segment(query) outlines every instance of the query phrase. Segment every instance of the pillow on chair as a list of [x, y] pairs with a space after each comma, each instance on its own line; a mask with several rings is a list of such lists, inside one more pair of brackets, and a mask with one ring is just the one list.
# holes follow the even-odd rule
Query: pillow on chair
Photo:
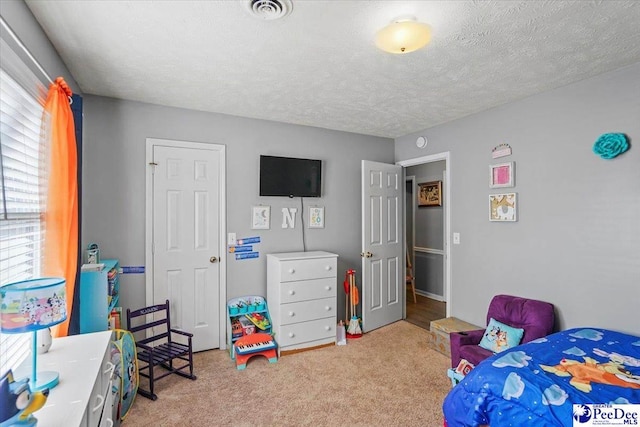
[[479, 346], [495, 353], [498, 353], [516, 346], [520, 344], [525, 330], [521, 328], [515, 328], [491, 318], [486, 330], [479, 344]]

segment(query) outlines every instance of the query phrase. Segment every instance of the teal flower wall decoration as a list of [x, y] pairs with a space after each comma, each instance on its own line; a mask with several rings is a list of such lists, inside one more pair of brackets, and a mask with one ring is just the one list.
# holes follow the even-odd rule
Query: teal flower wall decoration
[[597, 155], [604, 159], [611, 159], [623, 153], [628, 150], [629, 144], [626, 135], [621, 133], [607, 133], [600, 136], [595, 143], [593, 147], [593, 152]]

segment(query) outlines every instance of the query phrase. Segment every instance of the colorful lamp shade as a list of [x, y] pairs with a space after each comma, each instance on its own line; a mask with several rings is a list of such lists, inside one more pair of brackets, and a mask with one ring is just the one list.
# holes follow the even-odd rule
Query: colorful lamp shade
[[55, 387], [59, 380], [59, 374], [55, 372], [37, 372], [37, 331], [51, 327], [65, 321], [67, 317], [66, 306], [65, 278], [42, 278], [12, 283], [0, 287], [0, 328], [2, 333], [9, 334], [32, 332], [32, 376], [30, 382], [30, 387], [32, 391]]

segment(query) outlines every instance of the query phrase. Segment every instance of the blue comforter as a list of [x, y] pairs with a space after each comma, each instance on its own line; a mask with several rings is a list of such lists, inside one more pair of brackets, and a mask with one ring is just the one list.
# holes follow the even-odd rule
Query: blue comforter
[[482, 362], [467, 375], [446, 397], [443, 406], [444, 415], [449, 427], [489, 425], [493, 427], [508, 426], [528, 427], [573, 426], [573, 404], [640, 404], [640, 337], [597, 328], [576, 328], [553, 334], [494, 355]]

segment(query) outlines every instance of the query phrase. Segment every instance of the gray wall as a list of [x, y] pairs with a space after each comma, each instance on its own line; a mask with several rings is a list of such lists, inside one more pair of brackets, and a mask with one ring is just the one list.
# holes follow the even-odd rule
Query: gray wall
[[[52, 80], [61, 75], [74, 93], [79, 93], [79, 87], [69, 72], [66, 66], [49, 40], [44, 32], [23, 1], [13, 0], [0, 0], [0, 14], [13, 31], [45, 70]], [[29, 58], [25, 55], [21, 55], [24, 61], [32, 70], [36, 76], [44, 78], [42, 74]], [[2, 26], [0, 26], [3, 40], [4, 38], [18, 54], [21, 50], [12, 42], [12, 38], [7, 34]]]
[[[557, 307], [557, 328], [584, 326], [605, 327], [640, 334], [640, 324], [637, 313], [640, 299], [640, 62], [622, 69], [396, 139], [395, 159], [399, 161], [450, 150], [451, 196], [451, 231], [461, 233], [461, 245], [452, 245], [452, 315], [484, 326], [487, 307], [492, 296], [501, 292], [550, 301]], [[519, 204], [518, 221], [514, 223], [492, 223], [488, 221], [488, 194], [500, 192], [488, 188], [488, 165], [501, 161], [516, 161], [516, 188]], [[600, 135], [609, 132], [625, 132], [633, 141], [629, 151], [613, 160], [602, 160], [591, 152], [593, 144]], [[495, 160], [491, 158], [491, 149], [501, 143], [509, 143], [513, 149], [513, 156]], [[416, 149], [415, 140], [418, 135], [426, 135], [430, 141], [426, 150]]]
[[[640, 151], [637, 146], [640, 135], [640, 63], [629, 67], [397, 139], [395, 143], [395, 161], [446, 151], [451, 151], [452, 231], [461, 232], [461, 244], [452, 246], [452, 315], [483, 325], [488, 303], [493, 294], [503, 292], [546, 300], [556, 304], [559, 328], [590, 325], [640, 333], [636, 312], [640, 301]], [[393, 147], [387, 140], [357, 135], [90, 97], [86, 97], [83, 241], [99, 241], [104, 255], [119, 256], [125, 266], [144, 263], [144, 141], [146, 137], [171, 138], [227, 144], [228, 230], [242, 235], [250, 232], [248, 206], [255, 203], [271, 204], [275, 212], [288, 201], [271, 202], [257, 197], [257, 175], [241, 177], [233, 171], [255, 162], [259, 153], [300, 155], [325, 159], [325, 188], [326, 228], [307, 232], [308, 248], [330, 249], [340, 254], [340, 268], [359, 268], [360, 234], [359, 159], [393, 162]], [[516, 188], [519, 195], [519, 220], [515, 223], [488, 223], [488, 193], [488, 165], [497, 162], [490, 157], [491, 148], [505, 141], [513, 147], [516, 166]], [[0, 0], [0, 13], [52, 77], [62, 75], [76, 92], [78, 87], [23, 1]], [[264, 285], [264, 257], [253, 263], [229, 264], [228, 297], [261, 290]], [[600, 134], [615, 131], [625, 132], [636, 141], [630, 151], [615, 160], [603, 161], [591, 153], [591, 145]], [[289, 232], [271, 229], [260, 247], [262, 253], [300, 248], [299, 228]], [[123, 304], [134, 306], [144, 303], [144, 279], [130, 274], [123, 279]], [[415, 137], [425, 134], [430, 139], [427, 150], [415, 148]]]
[[[364, 159], [389, 163], [393, 162], [394, 149], [393, 140], [329, 130], [180, 109], [86, 95], [84, 111], [85, 121], [83, 195], [83, 243], [98, 242], [103, 257], [118, 257], [123, 265], [145, 265], [145, 140], [149, 137], [221, 144], [226, 145], [227, 213], [227, 229], [241, 237], [259, 235], [263, 241], [257, 245], [261, 255], [259, 259], [236, 261], [231, 254], [222, 259], [227, 263], [227, 298], [256, 293], [266, 295], [266, 253], [303, 250], [299, 198], [273, 197], [259, 197], [259, 154], [267, 154], [322, 159], [323, 197], [304, 199], [305, 213], [312, 204], [325, 207], [325, 229], [305, 229], [306, 250], [325, 250], [339, 254], [339, 274], [349, 268], [360, 269], [361, 214], [360, 201], [360, 160]], [[145, 305], [145, 284], [143, 275], [126, 274], [121, 279], [121, 304], [125, 307], [139, 307]], [[271, 205], [271, 230], [250, 230], [250, 208], [257, 204]], [[295, 229], [281, 229], [283, 207], [298, 207]], [[343, 301], [344, 295], [339, 292], [339, 301]]]
[[[444, 199], [443, 206], [418, 207], [416, 201], [415, 222], [415, 246], [433, 249], [444, 249], [443, 234]], [[416, 180], [416, 186], [421, 183], [433, 181], [443, 181], [442, 189], [444, 193], [444, 186], [443, 173], [445, 169], [445, 161], [435, 162], [412, 166], [406, 168], [405, 173], [408, 176], [415, 176]]]
[[[443, 198], [443, 206], [418, 207], [416, 200], [414, 232], [415, 240], [414, 246], [425, 249], [444, 250], [444, 205], [445, 201]], [[416, 250], [415, 255], [415, 276], [416, 288], [428, 296], [444, 300], [444, 259], [443, 255]], [[443, 181], [442, 189], [444, 193], [444, 184], [443, 174], [445, 167], [444, 160], [407, 167], [405, 171], [406, 176], [415, 176], [417, 192], [419, 192], [418, 184], [433, 181]], [[417, 194], [413, 197], [417, 198]]]
[[[266, 154], [323, 159], [323, 197], [319, 199], [305, 199], [305, 213], [312, 204], [325, 207], [325, 229], [305, 229], [306, 250], [327, 250], [339, 253], [338, 271], [360, 267], [360, 160], [364, 159], [389, 163], [393, 163], [393, 140], [314, 128], [155, 106], [86, 95], [84, 101], [83, 202], [82, 240], [85, 247], [88, 242], [98, 242], [102, 257], [118, 257], [123, 265], [144, 265], [145, 195], [145, 139], [150, 137], [225, 144], [227, 148], [227, 230], [240, 236], [261, 235], [262, 243], [258, 245], [262, 257], [256, 260], [236, 261], [227, 254], [227, 294], [229, 298], [246, 294], [266, 294], [265, 254], [271, 252], [296, 251], [302, 250], [300, 199], [258, 197], [259, 154]], [[0, 0], [0, 13], [51, 77], [63, 76], [74, 92], [78, 92], [78, 86], [34, 17], [22, 1]], [[122, 277], [121, 302], [124, 308], [145, 305], [145, 284], [143, 275], [128, 274]], [[257, 204], [270, 205], [272, 210], [272, 226], [270, 230], [250, 230], [250, 207]], [[282, 207], [299, 207], [295, 229], [280, 229]], [[339, 306], [344, 305], [344, 295], [339, 293]]]

